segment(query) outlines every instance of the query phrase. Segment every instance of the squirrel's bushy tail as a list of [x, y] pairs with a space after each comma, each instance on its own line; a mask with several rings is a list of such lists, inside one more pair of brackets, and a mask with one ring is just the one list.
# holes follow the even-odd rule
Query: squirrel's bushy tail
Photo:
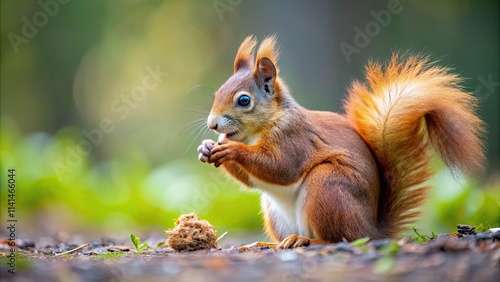
[[477, 101], [472, 95], [463, 91], [460, 86], [461, 78], [451, 73], [450, 69], [437, 66], [424, 57], [412, 56], [401, 58], [397, 55], [393, 55], [389, 63], [385, 65], [371, 62], [366, 68], [367, 85], [356, 81], [352, 84], [345, 105], [346, 114], [358, 132], [372, 149], [381, 168], [381, 191], [378, 218], [382, 235], [392, 237], [404, 229], [405, 225], [414, 221], [419, 212], [415, 209], [421, 205], [427, 193], [428, 188], [425, 183], [432, 173], [429, 168], [430, 156], [429, 151], [431, 144], [447, 166], [452, 170], [468, 173], [478, 172], [481, 168], [484, 157], [482, 140], [483, 123], [474, 113]]

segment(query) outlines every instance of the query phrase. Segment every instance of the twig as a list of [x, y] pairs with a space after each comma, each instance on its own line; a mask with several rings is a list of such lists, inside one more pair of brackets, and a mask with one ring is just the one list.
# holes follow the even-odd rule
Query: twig
[[72, 253], [84, 248], [90, 245], [88, 244], [90, 243], [85, 243], [87, 244], [84, 244], [71, 250], [61, 253], [54, 255], [56, 256], [60, 256]]
[[216, 239], [216, 243], [217, 242], [225, 236], [228, 232], [227, 230], [226, 232], [225, 232], [220, 236], [218, 236], [220, 237]]
[[264, 247], [266, 246], [272, 249], [277, 248], [275, 247], [279, 244], [275, 243], [266, 242], [262, 242], [258, 241], [260, 242], [256, 242], [239, 247], [239, 250], [242, 251], [247, 251], [251, 249], [251, 248], [258, 247]]

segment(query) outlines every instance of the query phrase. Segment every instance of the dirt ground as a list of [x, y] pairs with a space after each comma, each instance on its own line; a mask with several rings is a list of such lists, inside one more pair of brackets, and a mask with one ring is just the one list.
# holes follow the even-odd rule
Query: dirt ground
[[363, 241], [325, 245], [316, 245], [288, 250], [276, 250], [265, 247], [256, 247], [245, 251], [236, 246], [205, 250], [176, 252], [166, 247], [153, 248], [138, 253], [130, 242], [117, 243], [107, 240], [90, 242], [88, 246], [64, 255], [55, 255], [79, 247], [74, 245], [60, 244], [41, 246], [30, 241], [19, 241], [16, 249], [15, 274], [9, 273], [10, 249], [5, 238], [0, 245], [0, 273], [3, 281], [190, 281], [323, 281], [327, 280], [362, 281], [500, 281], [500, 231], [495, 233], [458, 234], [442, 235], [423, 244], [418, 244], [408, 239]]

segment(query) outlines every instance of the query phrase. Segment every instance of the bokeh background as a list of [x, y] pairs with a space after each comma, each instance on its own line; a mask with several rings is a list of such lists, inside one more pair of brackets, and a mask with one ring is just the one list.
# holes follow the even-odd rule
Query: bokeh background
[[[448, 0], [444, 1], [284, 1], [212, 0], [208, 1], [66, 0], [17, 1], [1, 0], [1, 173], [1, 227], [6, 223], [7, 199], [7, 168], [15, 168], [17, 181], [16, 210], [19, 237], [53, 236], [61, 232], [88, 236], [94, 239], [106, 236], [125, 237], [132, 233], [142, 235], [170, 228], [180, 213], [195, 212], [212, 223], [220, 233], [230, 231], [226, 238], [240, 238], [245, 235], [262, 240], [258, 192], [243, 189], [224, 175], [221, 170], [197, 161], [196, 148], [204, 138], [217, 138], [205, 128], [205, 119], [210, 109], [215, 90], [231, 75], [234, 56], [241, 41], [251, 33], [261, 38], [274, 32], [278, 35], [282, 51], [279, 65], [283, 76], [299, 103], [311, 109], [340, 111], [347, 87], [353, 79], [362, 79], [364, 66], [369, 59], [386, 61], [393, 51], [424, 52], [466, 78], [463, 86], [481, 101], [479, 114], [487, 125], [486, 147], [488, 159], [486, 172], [473, 178], [454, 177], [437, 161], [434, 166], [439, 171], [431, 183], [435, 186], [421, 220], [414, 225], [424, 232], [453, 232], [457, 223], [500, 226], [499, 71], [499, 1]], [[342, 46], [354, 51], [347, 56]], [[366, 35], [359, 39], [359, 29]]]

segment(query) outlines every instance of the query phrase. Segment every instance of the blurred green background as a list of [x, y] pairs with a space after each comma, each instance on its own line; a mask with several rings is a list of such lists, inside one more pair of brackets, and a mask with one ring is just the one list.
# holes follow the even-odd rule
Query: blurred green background
[[[281, 72], [299, 103], [311, 109], [340, 111], [346, 88], [353, 79], [362, 79], [363, 67], [369, 59], [386, 60], [394, 50], [426, 53], [466, 78], [464, 86], [481, 100], [479, 114], [487, 124], [487, 171], [474, 179], [455, 178], [436, 161], [435, 167], [439, 172], [432, 181], [435, 186], [421, 220], [414, 225], [423, 231], [452, 232], [456, 223], [500, 225], [499, 72], [499, 1], [356, 1], [268, 1], [216, 0], [212, 1], [62, 0], [21, 1], [1, 0], [1, 7], [1, 225], [6, 224], [7, 196], [7, 168], [15, 168], [17, 185], [16, 204], [19, 237], [53, 236], [62, 230], [71, 234], [88, 234], [93, 238], [104, 236], [127, 237], [132, 231], [138, 235], [170, 228], [180, 213], [194, 212], [210, 221], [220, 233], [230, 231], [228, 238], [250, 234], [257, 239], [262, 238], [258, 192], [244, 190], [225, 176], [221, 170], [198, 162], [196, 148], [204, 138], [217, 138], [205, 128], [205, 119], [210, 109], [214, 91], [231, 75], [234, 56], [241, 41], [249, 34], [262, 36], [277, 33], [282, 49], [280, 63]], [[340, 46], [356, 47], [348, 57]], [[364, 41], [357, 37], [358, 29], [368, 35]]]

